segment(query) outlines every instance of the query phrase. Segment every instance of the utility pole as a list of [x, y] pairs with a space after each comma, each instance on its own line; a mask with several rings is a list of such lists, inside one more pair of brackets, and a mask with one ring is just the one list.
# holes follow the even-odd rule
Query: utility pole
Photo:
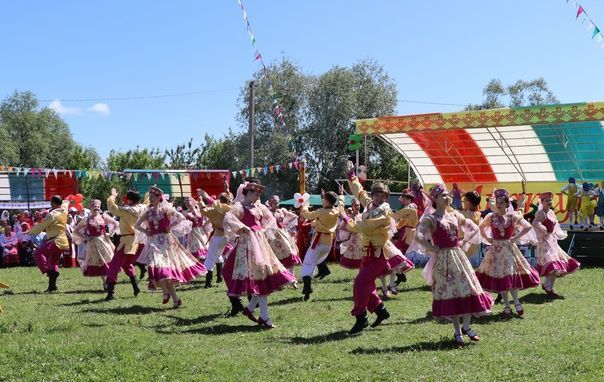
[[250, 155], [250, 168], [254, 168], [254, 136], [255, 132], [254, 119], [255, 110], [254, 109], [254, 81], [252, 80], [249, 85], [249, 102], [248, 106], [249, 114], [249, 133]]

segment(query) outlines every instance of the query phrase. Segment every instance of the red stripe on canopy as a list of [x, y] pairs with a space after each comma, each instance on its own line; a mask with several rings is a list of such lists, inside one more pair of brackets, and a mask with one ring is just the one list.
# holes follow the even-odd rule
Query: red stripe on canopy
[[468, 132], [463, 129], [456, 129], [454, 130], [411, 132], [407, 133], [421, 148], [431, 160], [440, 174], [444, 182], [450, 183], [452, 182], [467, 183], [480, 182], [497, 182], [496, 176], [486, 157], [480, 148]]

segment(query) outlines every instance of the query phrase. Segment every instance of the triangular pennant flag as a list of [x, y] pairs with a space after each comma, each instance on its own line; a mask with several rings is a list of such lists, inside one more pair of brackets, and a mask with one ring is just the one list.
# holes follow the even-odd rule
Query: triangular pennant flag
[[128, 173], [126, 174], [125, 175], [126, 179], [129, 181], [130, 181], [133, 175], [132, 173]]
[[584, 14], [584, 10], [582, 6], [579, 6], [578, 10], [577, 11], [576, 18], [578, 18], [583, 12]]
[[256, 51], [257, 53], [255, 57], [255, 61], [259, 60], [263, 59], [262, 58], [261, 54], [257, 51]]
[[276, 167], [275, 168], [278, 173], [279, 171], [281, 167], [282, 166], [278, 164], [274, 166]]
[[27, 176], [27, 175], [30, 171], [32, 169], [28, 168], [23, 168], [22, 171], [25, 176]]
[[19, 176], [21, 171], [21, 168], [19, 167], [15, 167], [16, 176]]
[[296, 168], [294, 169], [299, 169], [299, 163], [296, 159], [293, 163], [293, 166]]
[[597, 36], [600, 32], [599, 28], [594, 26], [594, 30], [592, 35], [592, 39], [596, 37], [596, 34]]
[[155, 171], [152, 175], [156, 182], [157, 181], [158, 181], [160, 174], [156, 172]]
[[76, 170], [75, 173], [75, 178], [78, 179], [81, 177], [81, 172], [80, 170]]
[[135, 181], [138, 181], [139, 177], [140, 174], [138, 173], [134, 173], [133, 176]]
[[44, 169], [45, 178], [49, 178], [48, 177], [51, 171], [50, 169]]
[[264, 166], [263, 169], [264, 174], [267, 174], [268, 172], [268, 166]]
[[54, 175], [55, 179], [58, 179], [58, 170], [53, 168], [52, 171], [52, 172]]
[[152, 176], [152, 173], [148, 172], [146, 173], [148, 180], [151, 180]]
[[70, 178], [74, 177], [73, 176], [73, 172], [71, 170], [68, 170], [64, 172], [69, 175]]
[[290, 163], [289, 161], [288, 166], [290, 169], [293, 167], [293, 163], [291, 162]]
[[231, 173], [234, 179], [235, 177], [236, 179], [236, 176], [238, 172], [236, 171], [231, 171]]

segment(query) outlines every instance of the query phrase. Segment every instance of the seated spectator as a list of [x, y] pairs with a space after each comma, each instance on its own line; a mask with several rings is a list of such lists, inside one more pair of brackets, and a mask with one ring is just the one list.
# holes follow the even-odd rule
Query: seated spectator
[[20, 260], [18, 252], [18, 239], [17, 234], [13, 232], [11, 228], [8, 225], [5, 229], [4, 234], [0, 235], [0, 242], [3, 247], [2, 266], [8, 266], [20, 265]]

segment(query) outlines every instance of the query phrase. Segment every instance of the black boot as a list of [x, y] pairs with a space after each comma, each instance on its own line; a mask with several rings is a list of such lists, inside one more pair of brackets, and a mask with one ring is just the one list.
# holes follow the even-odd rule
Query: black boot
[[147, 271], [145, 266], [144, 265], [140, 263], [136, 263], [137, 267], [138, 265], [140, 275], [139, 278], [139, 280], [142, 280], [145, 276]]
[[140, 290], [137, 284], [137, 281], [135, 276], [130, 276], [130, 282], [132, 286], [133, 290], [133, 293], [135, 297], [140, 293]]
[[213, 273], [212, 271], [208, 271], [206, 275], [205, 283], [204, 288], [211, 288], [212, 286], [212, 281]]
[[49, 281], [47, 292], [52, 292], [57, 291], [57, 286], [56, 284], [59, 273], [53, 270], [54, 271], [50, 271], [47, 273]]
[[303, 279], [303, 284], [304, 284], [303, 288], [302, 293], [304, 296], [304, 301], [307, 301], [313, 292], [311, 284], [312, 284], [312, 280], [310, 276], [304, 276]]
[[237, 315], [238, 313], [242, 312], [244, 308], [241, 302], [241, 299], [237, 297], [230, 297], [229, 295], [229, 299], [231, 304], [231, 310], [228, 315], [228, 317], [233, 317]]
[[217, 277], [216, 278], [216, 283], [220, 283], [223, 281], [222, 276], [222, 263], [217, 263], [216, 266]]
[[375, 312], [377, 316], [376, 319], [371, 326], [372, 327], [376, 328], [375, 327], [379, 326], [382, 322], [390, 317], [390, 315], [382, 302], [377, 308]]
[[324, 261], [320, 263], [317, 267], [318, 268], [318, 272], [316, 276], [315, 274], [315, 278], [317, 278], [320, 280], [327, 276], [331, 274], [331, 272], [327, 265], [327, 259], [324, 260]]
[[115, 284], [111, 283], [107, 283], [107, 295], [105, 299], [105, 301], [109, 301], [114, 299], [114, 294]]
[[365, 313], [361, 313], [363, 314], [356, 315], [356, 321], [354, 325], [347, 334], [352, 335], [357, 334], [364, 330], [368, 325], [368, 321], [367, 314]]
[[405, 274], [403, 273], [397, 273], [396, 276], [396, 283], [397, 287], [401, 282], [406, 282], [407, 280], [407, 278]]

